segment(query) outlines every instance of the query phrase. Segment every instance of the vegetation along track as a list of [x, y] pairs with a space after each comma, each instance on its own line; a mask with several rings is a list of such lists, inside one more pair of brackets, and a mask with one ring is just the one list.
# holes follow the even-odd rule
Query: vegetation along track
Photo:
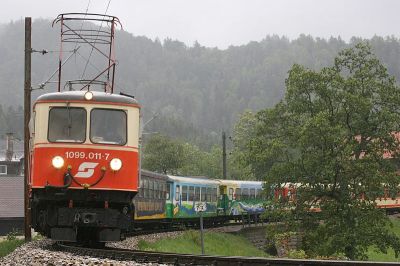
[[356, 266], [379, 265], [385, 265], [389, 266], [394, 265], [400, 265], [400, 263], [376, 262], [344, 261], [320, 260], [304, 260], [288, 259], [268, 258], [248, 257], [230, 256], [232, 257], [220, 256], [196, 255], [187, 254], [165, 253], [134, 250], [111, 248], [97, 249], [66, 245], [58, 243], [53, 246], [57, 250], [73, 253], [75, 255], [88, 256], [113, 259], [117, 260], [134, 261], [142, 263], [157, 263], [179, 265], [260, 265], [279, 266], [283, 265], [302, 266], [312, 265], [341, 266]]

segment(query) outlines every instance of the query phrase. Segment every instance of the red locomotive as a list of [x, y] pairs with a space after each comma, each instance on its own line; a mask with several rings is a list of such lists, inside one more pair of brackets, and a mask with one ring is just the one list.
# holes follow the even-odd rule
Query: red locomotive
[[[109, 64], [104, 73], [108, 72], [107, 81], [103, 82], [95, 79], [67, 82], [70, 87], [68, 91], [60, 91], [61, 61], [60, 56], [59, 83], [59, 91], [42, 95], [36, 100], [33, 110], [33, 129], [31, 141], [30, 181], [31, 191], [32, 228], [52, 239], [61, 241], [102, 242], [122, 240], [131, 225], [134, 211], [133, 198], [138, 191], [139, 159], [139, 117], [140, 107], [133, 97], [113, 93], [113, 86], [115, 62], [113, 55], [113, 44], [111, 40]], [[71, 40], [71, 31], [65, 21], [80, 18], [79, 14], [61, 14], [56, 21], [62, 23], [62, 41]], [[116, 17], [90, 14], [85, 14], [85, 18], [89, 17], [92, 20], [106, 21], [113, 25], [118, 21]], [[93, 91], [89, 88], [99, 84], [104, 86], [104, 91]], [[115, 27], [112, 26], [109, 37], [113, 39]], [[78, 90], [74, 90], [72, 85], [83, 86]], [[92, 34], [82, 30], [83, 34]], [[77, 33], [79, 38], [86, 38]], [[109, 83], [110, 73], [113, 77]]]

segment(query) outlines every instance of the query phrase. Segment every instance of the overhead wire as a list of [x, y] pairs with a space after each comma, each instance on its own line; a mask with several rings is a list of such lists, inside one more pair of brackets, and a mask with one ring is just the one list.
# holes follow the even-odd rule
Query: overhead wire
[[[69, 60], [75, 53], [75, 66], [76, 64], [76, 54], [80, 47], [81, 46], [77, 46], [78, 44], [77, 40], [75, 43], [74, 49], [69, 51], [65, 51], [68, 53], [72, 53], [67, 58], [62, 64], [62, 66], [69, 61]], [[54, 76], [59, 70], [58, 67], [50, 76], [47, 80], [38, 85], [38, 87], [36, 88], [32, 88], [32, 90], [43, 89], [45, 85], [51, 82], [51, 80]], [[41, 53], [42, 55], [47, 54], [54, 53], [58, 53], [62, 51], [58, 50], [44, 50], [46, 49], [40, 50], [36, 50], [32, 49], [32, 52]], [[88, 0], [88, 4], [87, 4], [84, 17], [86, 18], [89, 8], [91, 1], [92, 0]], [[81, 27], [80, 31], [82, 31], [84, 23], [84, 21], [82, 21]]]
[[[86, 72], [86, 70], [88, 65], [94, 49], [94, 47], [92, 47], [87, 61], [84, 68], [83, 72], [81, 76], [81, 78], [82, 80], [84, 76]], [[106, 14], [107, 14], [111, 1], [112, 0], [109, 0], [107, 5], [106, 10], [103, 17], [104, 19]], [[102, 27], [103, 21], [100, 24], [99, 29], [97, 31], [97, 36], [95, 40], [96, 42], [98, 38], [98, 35]], [[95, 43], [92, 45], [95, 46]]]
[[[94, 64], [89, 61], [90, 66], [91, 66], [96, 70], [100, 72], [101, 70]], [[81, 56], [84, 61], [85, 59], [85, 61], [89, 59], [83, 55], [79, 52], [77, 52], [77, 55]], [[113, 84], [119, 89], [122, 91], [122, 89], [117, 83]], [[103, 77], [107, 78], [107, 75], [105, 74], [103, 74]], [[118, 62], [117, 63], [118, 65]]]
[[[86, 18], [86, 17], [88, 13], [89, 8], [91, 1], [92, 0], [88, 0], [88, 3], [86, 7], [84, 18]], [[84, 24], [85, 21], [83, 19], [79, 32], [82, 32]], [[75, 43], [74, 49], [76, 49], [76, 48], [78, 44], [78, 38]], [[75, 56], [75, 66], [77, 66], [76, 55]], [[78, 68], [76, 67], [75, 69], [77, 70]], [[78, 72], [75, 73], [78, 74]]]

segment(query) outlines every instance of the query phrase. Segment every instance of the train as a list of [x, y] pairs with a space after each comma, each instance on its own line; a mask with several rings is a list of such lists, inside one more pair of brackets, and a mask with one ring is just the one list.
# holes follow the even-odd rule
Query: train
[[138, 191], [139, 161], [139, 152], [138, 148], [140, 107], [135, 99], [121, 95], [95, 91], [67, 91], [44, 94], [37, 99], [33, 108], [33, 126], [31, 142], [32, 149], [31, 154], [30, 184], [31, 190], [32, 228], [50, 238], [62, 241], [76, 241], [93, 240], [101, 242], [116, 241], [123, 239], [130, 226], [134, 210], [132, 201]]
[[[133, 221], [134, 227], [145, 228], [153, 228], [156, 226], [171, 226], [175, 224], [191, 225], [195, 225], [199, 223], [199, 215], [203, 216], [206, 224], [214, 225], [223, 224], [231, 220], [242, 220], [244, 219], [259, 220], [261, 215], [265, 210], [264, 206], [266, 202], [266, 198], [262, 191], [262, 181], [246, 181], [217, 179], [205, 177], [177, 176], [160, 174], [144, 170], [142, 170], [140, 182], [139, 191], [134, 200], [135, 211]], [[199, 203], [205, 206], [205, 210], [201, 213], [196, 211], [196, 204]]]
[[30, 186], [31, 224], [36, 231], [54, 240], [71, 242], [100, 243], [123, 240], [133, 229], [153, 226], [179, 224], [197, 224], [199, 215], [195, 210], [195, 204], [201, 202], [207, 207], [203, 213], [206, 223], [220, 224], [233, 219], [237, 219], [246, 214], [257, 220], [263, 211], [264, 197], [262, 193], [262, 182], [213, 179], [205, 177], [185, 177], [159, 174], [139, 169], [139, 136], [140, 106], [134, 98], [128, 96], [96, 91], [65, 91], [44, 94], [37, 99], [33, 108], [33, 128], [31, 133]]
[[[139, 172], [139, 152], [140, 106], [134, 97], [123, 92], [114, 93], [116, 64], [114, 40], [116, 27], [123, 27], [117, 17], [103, 14], [77, 13], [65, 13], [57, 16], [52, 25], [60, 24], [60, 44], [58, 70], [53, 75], [58, 74], [57, 92], [49, 92], [38, 97], [34, 103], [32, 113], [29, 148], [29, 200], [31, 212], [31, 226], [38, 232], [52, 239], [62, 241], [90, 243], [102, 243], [124, 239], [131, 226], [134, 213], [133, 199], [138, 192]], [[89, 71], [88, 78], [84, 78], [86, 67], [91, 62], [84, 60], [84, 72], [78, 80], [66, 80], [63, 69], [68, 60], [83, 45], [90, 49], [90, 57], [94, 52], [104, 60], [96, 60], [95, 70]], [[106, 24], [108, 26], [95, 30], [92, 23]], [[62, 53], [73, 51], [65, 60]], [[45, 82], [39, 87], [44, 90]], [[73, 68], [79, 68], [77, 62]]]

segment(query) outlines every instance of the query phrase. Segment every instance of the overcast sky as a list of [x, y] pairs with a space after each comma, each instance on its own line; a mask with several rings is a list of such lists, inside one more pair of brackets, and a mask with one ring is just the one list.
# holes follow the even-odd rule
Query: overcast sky
[[[297, 37], [302, 33], [318, 37], [340, 36], [345, 40], [349, 40], [352, 36], [356, 36], [369, 38], [375, 35], [400, 37], [400, 0], [249, 0], [111, 0], [107, 14], [119, 17], [125, 29], [135, 35], [143, 35], [153, 39], [157, 37], [161, 40], [168, 37], [182, 41], [191, 46], [196, 39], [203, 46], [225, 48], [231, 45], [238, 45], [245, 44], [251, 41], [260, 41], [267, 35], [277, 34], [286, 36], [292, 39]], [[1, 0], [0, 22], [7, 22], [21, 19], [26, 16], [30, 16], [34, 18], [55, 18], [59, 13], [76, 12], [85, 12], [89, 2], [89, 13], [105, 13], [109, 0]]]

